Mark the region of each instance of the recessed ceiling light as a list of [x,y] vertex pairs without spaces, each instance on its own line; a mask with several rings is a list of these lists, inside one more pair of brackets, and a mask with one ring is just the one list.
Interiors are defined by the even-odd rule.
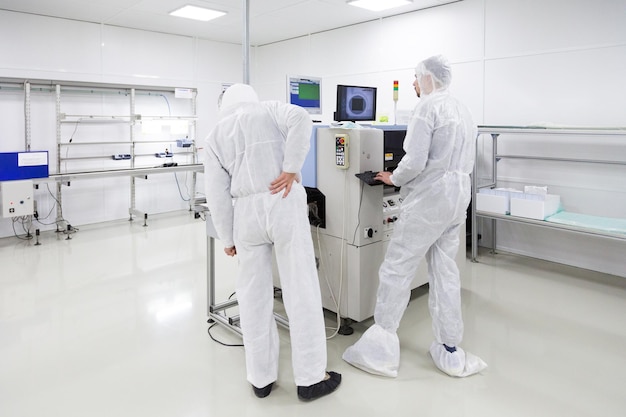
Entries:
[[347,4],[367,9],[373,11],[380,11],[402,6],[411,4],[413,0],[350,0]]
[[225,12],[218,11],[199,7],[195,6],[187,5],[170,13],[170,15],[180,17],[203,21],[208,21],[222,16],[226,14]]

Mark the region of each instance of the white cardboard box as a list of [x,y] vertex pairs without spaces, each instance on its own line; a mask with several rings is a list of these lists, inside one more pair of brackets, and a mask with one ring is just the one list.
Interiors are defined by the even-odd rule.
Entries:
[[476,196],[476,210],[481,211],[499,214],[509,214],[509,202],[510,200],[508,196],[504,196],[494,195],[482,193],[478,193]]
[[545,200],[533,199],[511,198],[510,203],[510,212],[511,216],[516,216],[540,220],[544,220],[558,211],[560,206],[560,195],[545,195]]

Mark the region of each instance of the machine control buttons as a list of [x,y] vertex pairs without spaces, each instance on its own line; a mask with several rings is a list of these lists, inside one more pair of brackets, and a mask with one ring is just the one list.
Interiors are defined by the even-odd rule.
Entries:
[[401,214],[401,201],[399,193],[392,194],[387,194],[383,196],[382,201],[383,206],[381,224],[382,222],[384,233],[391,233],[394,228],[394,224],[398,221]]

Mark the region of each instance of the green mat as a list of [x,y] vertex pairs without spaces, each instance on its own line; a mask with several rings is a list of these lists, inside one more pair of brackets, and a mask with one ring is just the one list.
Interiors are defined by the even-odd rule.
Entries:
[[546,218],[546,222],[550,222],[579,227],[600,230],[612,233],[617,233],[626,234],[626,219],[602,217],[562,211]]

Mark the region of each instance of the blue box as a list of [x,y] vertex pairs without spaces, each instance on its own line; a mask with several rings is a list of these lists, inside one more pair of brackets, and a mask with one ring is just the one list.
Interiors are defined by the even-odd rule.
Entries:
[[14,152],[0,153],[0,181],[6,181],[39,178],[47,178],[49,175],[48,165],[49,165],[48,151],[31,151],[29,152]]
[[192,143],[193,143],[191,140],[187,139],[176,139],[177,147],[186,148],[191,147]]

